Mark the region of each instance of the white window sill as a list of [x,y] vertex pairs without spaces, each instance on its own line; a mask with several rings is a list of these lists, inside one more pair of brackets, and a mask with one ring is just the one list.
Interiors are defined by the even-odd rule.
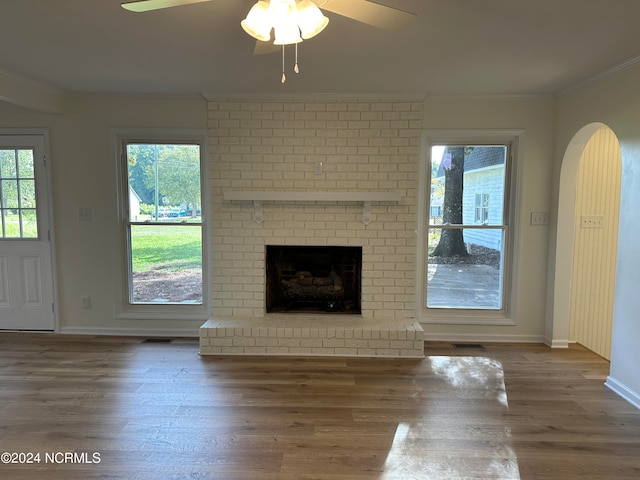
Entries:
[[419,322],[425,324],[456,325],[481,325],[504,326],[515,326],[516,322],[512,319],[504,315],[504,312],[494,311],[472,310],[448,309],[445,310],[439,309],[437,310],[425,310],[420,317]]

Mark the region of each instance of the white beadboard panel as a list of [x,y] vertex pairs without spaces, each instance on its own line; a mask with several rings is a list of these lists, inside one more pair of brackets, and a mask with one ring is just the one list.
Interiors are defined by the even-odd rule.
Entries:
[[[575,227],[571,292],[570,339],[581,344],[605,358],[610,359],[611,340],[615,279],[621,173],[621,157],[619,143],[614,133],[608,127],[603,127],[595,133],[585,148],[580,163],[577,182]],[[602,218],[602,227],[586,227],[582,225],[582,217],[591,217]]]
[[10,306],[9,288],[8,267],[8,260],[6,256],[1,256],[0,259],[0,307],[6,307]]
[[20,256],[20,270],[22,278],[24,301],[24,305],[28,307],[43,307],[41,264],[40,256]]

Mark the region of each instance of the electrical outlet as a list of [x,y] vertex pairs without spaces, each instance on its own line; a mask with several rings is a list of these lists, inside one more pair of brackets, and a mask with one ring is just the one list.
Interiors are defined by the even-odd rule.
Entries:
[[604,219],[602,215],[582,215],[581,218],[581,228],[604,228]]
[[90,309],[91,307],[91,297],[87,296],[82,296],[81,299],[81,303],[82,309]]

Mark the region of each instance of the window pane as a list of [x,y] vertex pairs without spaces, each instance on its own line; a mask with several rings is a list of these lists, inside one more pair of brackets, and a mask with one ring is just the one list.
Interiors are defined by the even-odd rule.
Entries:
[[[430,228],[429,233],[429,247],[427,289],[427,308],[481,309],[502,309],[502,288],[503,254],[502,250],[504,231],[499,228],[475,229],[450,229]],[[435,256],[431,254],[441,241],[447,241],[446,237],[451,237],[450,241],[463,241],[469,255],[463,256]]]
[[36,209],[25,209],[21,211],[22,235],[23,238],[38,238],[37,225]]
[[20,220],[19,216],[14,211],[10,210],[2,209],[3,218],[4,222],[4,238],[20,238]]
[[175,303],[202,303],[202,246],[201,225],[179,226],[169,225],[131,225],[131,251],[132,303],[170,302]]
[[128,222],[152,222],[150,225],[129,225],[130,241],[130,277],[131,303],[203,303],[201,203],[200,192],[200,144],[131,143],[126,145],[128,178]]
[[21,150],[9,149],[0,150],[0,207],[2,211],[2,238],[37,238],[36,188],[33,155],[33,151],[25,149]]
[[[498,226],[503,224],[504,182],[507,146],[487,146],[458,145],[454,146],[433,146],[431,152],[430,225],[447,224],[476,224],[481,223]],[[434,207],[441,207],[442,217],[433,215]]]
[[1,200],[0,204],[2,208],[16,209],[19,207],[18,196],[18,184],[17,180],[2,180],[0,183],[0,188],[2,192]]
[[12,150],[3,149],[5,150],[0,150],[0,178],[6,179],[9,178],[16,178],[16,169],[15,150],[11,149]]
[[504,215],[506,162],[508,149],[506,145],[462,145],[433,146],[431,152],[430,214],[428,234],[428,270],[426,307],[431,308],[476,309],[502,309],[504,240],[506,229]]
[[35,174],[34,171],[33,150],[18,150],[18,174],[20,178],[34,178]]
[[188,217],[194,218],[198,216],[201,202],[200,193],[200,145],[143,144],[128,144],[127,149],[129,180],[129,213],[130,221],[143,221],[147,220],[167,222],[182,222]]
[[36,203],[35,180],[19,180],[20,196],[20,208],[36,208]]

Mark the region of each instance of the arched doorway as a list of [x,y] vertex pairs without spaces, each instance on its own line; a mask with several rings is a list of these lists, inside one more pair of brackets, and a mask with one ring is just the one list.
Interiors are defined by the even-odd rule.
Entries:
[[593,123],[582,128],[574,137],[566,150],[561,169],[559,194],[554,295],[554,340],[567,338],[567,342],[578,342],[606,358],[610,358],[611,336],[615,282],[615,270],[620,193],[621,165],[620,145],[613,131],[603,123]]

